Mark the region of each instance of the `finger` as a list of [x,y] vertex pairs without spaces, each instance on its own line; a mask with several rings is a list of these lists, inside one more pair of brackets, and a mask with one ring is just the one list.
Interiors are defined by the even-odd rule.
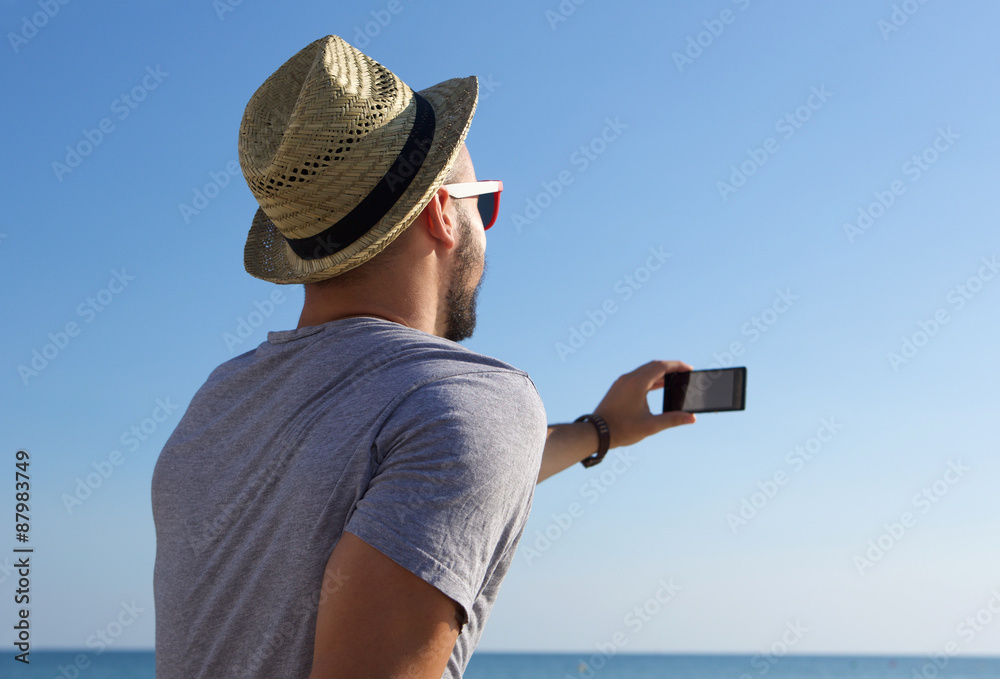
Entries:
[[696,422],[696,418],[694,414],[681,411],[673,411],[653,416],[654,420],[660,431],[667,428],[689,424]]
[[641,366],[628,375],[633,378],[646,392],[663,387],[665,374],[688,371],[694,369],[688,364],[681,361],[671,361],[655,360]]
[[673,360],[668,361],[662,360],[654,360],[639,367],[632,373],[638,377],[649,378],[653,379],[662,377],[665,374],[689,370],[690,366],[685,362]]
[[693,367],[686,362],[674,360],[676,361],[662,361],[665,365],[665,373],[693,371]]

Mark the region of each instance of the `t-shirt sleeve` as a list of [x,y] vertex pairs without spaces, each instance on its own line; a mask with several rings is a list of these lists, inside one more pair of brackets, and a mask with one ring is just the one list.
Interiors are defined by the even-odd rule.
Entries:
[[375,438],[375,474],[345,528],[460,604],[468,622],[477,596],[507,551],[516,546],[528,515],[545,442],[546,425],[544,407],[528,376],[506,371],[485,371],[443,378],[414,389],[391,413]]

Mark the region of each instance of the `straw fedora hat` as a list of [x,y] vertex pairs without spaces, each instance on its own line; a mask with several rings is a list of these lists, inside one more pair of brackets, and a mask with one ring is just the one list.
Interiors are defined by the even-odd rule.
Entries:
[[333,34],[313,42],[293,56],[262,84],[247,104],[239,132],[239,160],[245,179],[260,206],[253,219],[243,254],[246,271],[255,277],[279,284],[307,283],[330,278],[360,265],[379,253],[412,223],[442,184],[455,162],[468,131],[478,101],[478,81],[474,76],[449,80],[415,93],[398,76]]

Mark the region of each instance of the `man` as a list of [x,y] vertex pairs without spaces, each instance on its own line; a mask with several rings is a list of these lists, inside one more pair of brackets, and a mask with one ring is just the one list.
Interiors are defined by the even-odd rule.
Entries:
[[542,402],[525,372],[455,344],[473,334],[477,293],[485,267],[485,231],[495,221],[501,183],[477,181],[465,140],[478,97],[476,78],[452,79],[416,94],[393,74],[334,35],[305,47],[264,82],[248,103],[239,139],[241,168],[259,204],[244,251],[248,273],[273,283],[305,285],[305,304],[296,330],[272,332],[258,348],[220,365],[199,390],[158,458],[151,489],[158,545],[154,578],[158,679],[213,677],[460,677],[480,635],[522,533],[536,483],[580,461],[595,465],[611,446],[628,445],[664,428],[695,421],[688,413],[650,414],[645,398],[667,372],[691,369],[681,362],[652,362],[619,379],[594,413],[577,423],[547,427]]

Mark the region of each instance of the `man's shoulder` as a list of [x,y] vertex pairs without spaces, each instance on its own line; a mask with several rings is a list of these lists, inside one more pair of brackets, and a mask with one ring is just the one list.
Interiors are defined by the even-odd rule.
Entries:
[[403,410],[410,413],[420,409],[426,414],[448,411],[459,417],[485,421],[496,415],[520,417],[527,421],[544,421],[544,405],[533,381],[526,371],[498,358],[474,351],[455,342],[414,329],[387,323],[371,331],[388,333],[382,339],[392,336],[396,345],[386,347],[384,368],[393,383],[406,386],[399,390],[392,408],[407,404]]
[[527,372],[503,360],[474,351],[455,342],[412,328],[378,318],[358,317],[292,330],[269,332],[267,340],[254,349],[225,361],[212,371],[202,388],[212,400],[234,392],[247,395],[263,388],[296,391],[314,398],[357,398],[380,410],[384,407],[391,409],[406,400],[485,399],[493,403],[502,398],[533,408],[539,408],[540,398]]
[[355,317],[297,329],[268,332],[267,339],[255,348],[224,361],[213,370],[213,375],[219,376],[252,368],[275,358],[289,367],[296,362],[308,363],[314,366],[347,362],[363,364],[367,370],[385,368],[396,370],[440,370],[444,368],[460,372],[471,372],[483,370],[504,371],[528,377],[526,372],[500,359],[474,351],[455,342],[400,324],[373,317]]
[[407,375],[409,398],[440,400],[461,399],[467,404],[463,409],[477,411],[503,403],[509,408],[516,406],[533,409],[542,409],[541,399],[530,376],[526,371],[498,358],[475,351],[445,339],[414,330],[419,334],[409,336],[401,345],[395,366],[389,366]]

